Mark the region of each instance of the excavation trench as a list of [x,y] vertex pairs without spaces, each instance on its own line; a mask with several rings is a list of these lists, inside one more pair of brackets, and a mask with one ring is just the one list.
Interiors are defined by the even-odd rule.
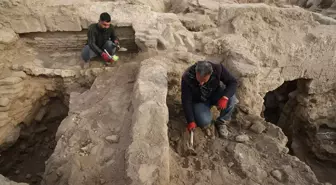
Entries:
[[[260,117],[246,114],[238,110],[237,108],[229,127],[229,138],[225,139],[219,138],[215,131],[214,126],[211,126],[212,135],[209,137],[201,128],[196,128],[194,136],[194,148],[197,154],[196,156],[190,155],[186,152],[187,144],[189,141],[189,134],[186,130],[186,123],[181,103],[177,101],[172,90],[176,84],[170,83],[172,93],[168,93],[167,103],[169,110],[168,134],[170,149],[170,183],[175,185],[190,184],[252,184],[256,182],[260,184],[275,184],[274,179],[271,174],[267,176],[265,172],[270,172],[275,169],[280,169],[285,165],[291,165],[295,163],[290,155],[283,155],[289,151],[286,147],[287,140],[279,128],[284,128],[283,131],[287,136],[289,140],[287,147],[292,149],[294,139],[298,139],[300,137],[293,137],[297,134],[307,138],[303,133],[294,133],[290,127],[283,127],[284,123],[288,124],[293,122],[292,115],[298,103],[296,97],[305,93],[310,80],[302,79],[295,80],[286,82],[278,88],[266,94],[265,99],[265,109],[262,115],[268,124]],[[299,147],[294,148],[290,152],[291,155],[296,155],[300,160],[300,167],[288,174],[286,170],[282,171],[284,175],[281,183],[308,184],[312,182],[312,172],[302,170],[307,167],[301,162],[305,162],[313,170],[320,182],[330,182],[335,183],[334,177],[328,177],[328,174],[332,174],[333,168],[325,162],[321,166],[321,161],[319,161],[313,156],[306,143],[299,143]],[[254,125],[258,122],[266,126],[265,130],[260,133],[256,134],[256,127],[252,128],[251,121]],[[235,137],[241,134],[247,134],[250,140],[242,144]],[[213,119],[216,118],[216,110],[212,109]],[[295,177],[292,182],[288,182],[290,176]],[[283,148],[279,147],[280,144]]]
[[[313,142],[321,141],[325,143],[336,141],[336,137],[334,137],[336,130],[325,125],[319,127],[313,128],[307,123],[303,122],[298,116],[300,114],[297,109],[298,105],[297,97],[299,94],[304,97],[307,97],[307,85],[310,80],[300,79],[291,81],[287,81],[274,90],[267,93],[264,98],[264,111],[262,114],[265,120],[280,127],[288,138],[287,146],[289,149],[289,154],[294,155],[311,167],[320,182],[330,182],[334,184],[336,183],[335,163],[329,160],[322,160],[314,154],[313,145],[317,144]],[[328,154],[325,154],[327,158]]]
[[[234,156],[234,142],[231,142],[233,138],[231,136],[228,140],[220,139],[216,133],[214,126],[211,124],[211,135],[207,135],[202,129],[196,128],[194,132],[194,148],[196,152],[196,155],[191,155],[187,152],[190,135],[186,130],[186,123],[181,103],[174,102],[171,97],[167,97],[167,103],[169,110],[168,135],[170,148],[170,184],[179,185],[190,184],[227,184],[242,183],[241,179],[243,179],[247,177],[237,165],[228,167],[228,164],[235,162]],[[230,131],[232,136],[238,134],[238,129],[234,123],[231,126]],[[216,111],[212,109],[213,115],[216,115]]]
[[[72,31],[58,32],[36,32],[19,34],[20,38],[23,42],[30,49],[23,49],[22,51],[23,55],[28,55],[23,57],[20,61],[14,61],[14,65],[17,62],[19,66],[22,65],[22,61],[25,61],[33,56],[32,62],[39,66],[43,66],[44,68],[59,69],[68,69],[77,70],[80,65],[82,61],[81,56],[81,52],[83,48],[87,42],[87,30],[76,32]],[[122,27],[116,27],[115,30],[116,34],[119,38],[121,47],[125,48],[127,51],[121,51],[116,53],[119,57],[119,63],[125,63],[133,61],[137,55],[139,49],[135,41],[135,33],[134,29],[130,26],[126,26]],[[91,59],[90,66],[95,67],[102,67],[103,61],[100,57],[95,57]]]
[[56,145],[55,137],[58,127],[63,119],[68,115],[68,106],[59,98],[50,98],[49,102],[45,106],[41,107],[34,119],[29,125],[23,123],[21,126],[20,136],[14,145],[1,153],[0,158],[0,173],[11,180],[18,182],[24,182],[30,184],[40,184],[45,168],[45,162],[53,152]]
[[[68,116],[69,107],[69,95],[73,92],[81,94],[90,87],[99,72],[97,74],[66,77],[54,77],[61,81],[57,81],[56,90],[59,97],[51,97],[48,103],[44,106],[42,106],[31,123],[24,123],[20,124],[21,129],[19,138],[14,145],[0,153],[0,173],[11,180],[18,182],[25,182],[29,184],[42,184],[46,174],[50,174],[53,169],[48,170],[47,160],[53,160],[52,155],[55,151],[56,144],[55,135],[59,128],[61,122]],[[61,71],[70,70],[74,72],[80,70],[80,52],[86,42],[86,30],[79,32],[58,32],[32,33],[20,34],[20,40],[23,41],[20,50],[22,60],[13,61],[13,65],[23,66],[23,70],[27,66],[33,66],[32,69],[37,68],[47,71],[51,69],[56,69]],[[143,59],[138,59],[138,48],[135,42],[134,29],[130,27],[119,27],[115,30],[120,39],[121,46],[127,48],[127,52],[117,52],[120,58],[118,66],[129,65],[134,67],[120,67],[125,71],[132,71],[128,76],[123,72],[117,72],[119,68],[115,66],[110,66],[111,76],[109,79],[105,79],[105,83],[119,73],[119,76],[126,75],[125,80],[136,74],[134,71],[137,64],[133,64]],[[125,98],[126,92],[131,94],[131,89],[134,79],[126,82],[128,89],[123,86],[118,90],[125,90],[122,97]],[[50,83],[55,82],[49,73],[42,73],[36,78],[51,79]],[[94,67],[98,68],[102,67],[98,56],[92,62]],[[121,168],[114,173],[124,173],[123,169]],[[87,101],[96,101],[97,97],[93,95],[93,100]],[[114,100],[119,103],[122,98]],[[100,89],[96,94],[103,93]],[[125,108],[129,108],[129,104],[127,104]],[[106,114],[111,110],[105,110]],[[116,160],[122,163],[124,160]],[[68,95],[59,95],[63,93]],[[130,101],[130,97],[126,100]],[[112,129],[120,129],[119,127]]]

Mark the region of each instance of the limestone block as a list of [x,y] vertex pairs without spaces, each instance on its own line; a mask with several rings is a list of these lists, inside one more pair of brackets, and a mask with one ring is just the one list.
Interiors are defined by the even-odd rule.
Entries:
[[283,67],[281,72],[281,76],[285,77],[284,78],[284,80],[292,80],[303,77],[303,74],[304,68],[297,66],[285,66],[287,67]]
[[284,146],[281,146],[279,142],[276,140],[267,136],[260,140],[255,143],[256,145],[257,150],[264,153],[280,153],[284,150]]
[[260,158],[259,154],[256,150],[245,145],[243,144],[239,143],[237,144],[236,144],[233,151],[234,153],[234,158],[241,169],[246,175],[246,176],[259,183],[262,183],[263,181],[267,176],[267,172],[263,170],[261,166],[260,165]]
[[11,44],[17,41],[19,37],[17,35],[12,29],[6,28],[0,28],[0,44]]
[[0,100],[0,107],[6,107],[10,102],[10,100],[6,97],[1,97]]
[[265,122],[267,123],[266,128],[267,126],[267,130],[266,134],[271,137],[275,138],[277,142],[278,142],[280,146],[285,147],[286,147],[286,145],[288,141],[288,139],[281,129],[277,126],[273,124]]
[[254,132],[259,134],[263,132],[266,128],[261,122],[257,122],[253,124],[250,128],[250,130],[252,130]]
[[329,25],[336,25],[336,20],[330,17],[324,16],[322,14],[316,13],[312,13],[313,16],[315,20],[322,24]]
[[24,86],[24,82],[21,82],[16,84],[10,85],[2,85],[1,88],[2,93],[3,92],[7,90],[12,90],[21,89],[22,90]]
[[172,26],[168,24],[162,33],[163,38],[171,45],[174,46],[176,42],[174,36],[174,30]]
[[[134,139],[128,150],[128,166],[127,173],[128,177],[132,179],[134,185],[143,184],[153,184],[163,185],[169,183],[169,148],[167,134],[168,112],[166,105],[162,104],[158,104],[154,101],[149,101],[140,105],[134,115],[136,119],[134,123],[133,133],[138,133],[132,138]],[[156,126],[159,122],[160,126]]]
[[[0,112],[6,112],[10,110],[11,104],[10,102],[7,106],[3,107],[0,106]],[[9,99],[11,97],[12,96],[7,96],[5,97]],[[20,97],[20,96],[19,95],[19,97]]]
[[0,82],[0,86],[5,85],[11,85],[16,84],[22,82],[22,79],[18,77],[6,77],[8,78],[1,79]]
[[12,181],[1,175],[0,176],[0,184],[3,185],[29,185],[26,183],[19,183]]
[[160,37],[157,39],[158,47],[158,49],[166,50],[167,49],[171,46],[170,45],[162,36],[158,36]]
[[254,77],[258,75],[260,70],[255,66],[244,62],[239,61],[235,59],[234,60],[228,59],[226,67],[230,70],[230,72],[236,76],[237,77]]
[[[46,14],[45,16],[46,22],[46,26],[49,32],[50,31],[80,31],[82,30],[81,23],[79,17],[70,12],[65,12],[67,13],[61,12],[63,13],[59,13],[56,15],[50,14]],[[64,15],[64,14],[68,14],[69,15]]]
[[12,124],[9,123],[11,122],[6,122],[8,123],[3,126],[4,127],[0,127],[0,149],[5,149],[14,144],[19,137],[20,135],[20,127],[16,127]]
[[154,11],[160,12],[164,12],[166,8],[165,5],[164,0],[135,0],[142,3],[146,5],[149,5],[152,9]]
[[174,40],[175,38],[176,45],[180,45],[184,46],[184,43],[182,38],[179,34],[175,33],[173,34],[174,36]]
[[278,170],[273,170],[271,173],[271,175],[275,178],[280,182],[282,181],[283,177],[282,172]]
[[19,78],[25,79],[27,77],[26,73],[25,73],[22,71],[13,71],[11,75],[11,76],[16,77],[21,77]]
[[189,4],[188,0],[171,0],[171,11],[175,13],[179,13],[183,12],[187,9],[189,5],[188,2]]
[[10,24],[13,30],[17,33],[37,32],[46,32],[47,30],[46,26],[42,22],[39,18],[29,15],[27,16],[25,16],[19,19],[11,19]]
[[244,143],[249,141],[250,139],[248,135],[242,134],[244,135],[239,135],[235,137],[235,140],[238,142]]
[[[12,98],[16,96],[22,92],[23,88],[23,86],[21,85],[17,88],[4,88],[0,89],[0,95],[3,96],[7,96],[8,98]],[[3,85],[2,87],[4,87]]]
[[183,15],[180,15],[179,18],[183,24],[188,30],[197,31],[202,31],[209,28],[215,27],[215,25],[212,21],[208,15],[203,15],[195,13],[188,13]]
[[195,49],[195,43],[193,38],[188,37],[184,37],[184,43],[188,49],[189,52],[193,52]]
[[162,102],[166,102],[165,97],[167,93],[167,73],[166,66],[164,61],[165,59],[157,60],[149,59],[142,62],[139,70],[138,79],[136,83],[135,84],[134,97],[135,105],[138,105],[142,103],[150,100],[153,101]]
[[166,105],[166,96],[168,87],[167,80],[167,70],[165,64],[164,58],[155,60],[149,59],[142,62],[140,67],[137,81],[134,87],[134,97],[132,103],[134,107],[133,120],[134,122],[133,133],[137,133],[133,137],[133,141],[128,150],[127,161],[128,159],[127,176],[132,180],[134,185],[143,184],[153,184],[163,185],[169,183],[169,146],[167,134],[168,113],[168,109]]

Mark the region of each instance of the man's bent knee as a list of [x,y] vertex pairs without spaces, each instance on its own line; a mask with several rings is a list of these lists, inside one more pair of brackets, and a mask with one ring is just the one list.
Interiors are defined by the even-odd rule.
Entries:
[[85,62],[89,61],[91,57],[90,54],[90,48],[87,44],[82,50],[81,56],[82,58]]
[[203,128],[211,124],[212,119],[211,115],[210,115],[202,114],[204,115],[200,115],[196,121],[197,126],[201,128]]
[[107,41],[106,42],[104,45],[104,48],[108,50],[111,50],[115,48],[114,43],[112,41],[109,40]]
[[235,93],[230,99],[229,97],[228,107],[234,107],[238,102],[239,104],[239,101],[236,96]]
[[103,49],[105,49],[112,55],[114,55],[116,48],[116,47],[112,41],[109,40],[107,41],[106,42],[103,47],[105,48]]

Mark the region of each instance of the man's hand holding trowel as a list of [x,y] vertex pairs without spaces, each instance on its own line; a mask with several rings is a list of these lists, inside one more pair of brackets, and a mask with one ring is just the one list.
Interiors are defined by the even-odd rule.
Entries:
[[196,123],[194,122],[192,122],[188,124],[187,129],[189,131],[190,135],[190,142],[188,143],[188,147],[187,151],[188,155],[196,155],[196,151],[194,150],[193,143],[194,130],[196,127]]

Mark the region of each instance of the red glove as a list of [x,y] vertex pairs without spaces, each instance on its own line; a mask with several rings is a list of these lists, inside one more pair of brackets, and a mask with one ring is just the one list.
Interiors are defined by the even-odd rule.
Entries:
[[196,128],[196,123],[194,122],[190,122],[187,127],[187,130],[190,131]]
[[223,96],[220,100],[219,98],[218,105],[218,109],[222,110],[226,108],[227,107],[228,99],[226,96]]
[[101,56],[106,62],[110,62],[111,60],[108,55],[107,53],[103,52],[101,55]]

